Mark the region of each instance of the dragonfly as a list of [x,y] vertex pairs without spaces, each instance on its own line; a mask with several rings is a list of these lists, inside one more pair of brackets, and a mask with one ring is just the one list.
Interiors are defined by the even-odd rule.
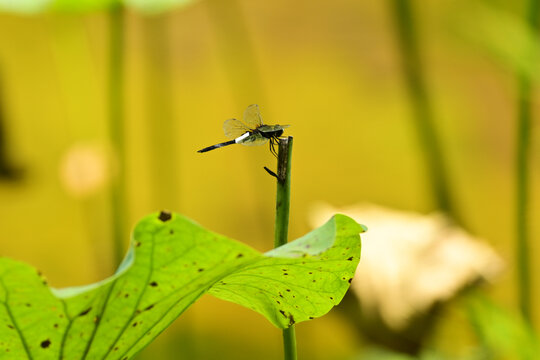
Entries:
[[198,151],[200,154],[206,152],[223,147],[235,144],[240,144],[250,146],[255,146],[262,145],[269,141],[270,149],[271,153],[277,157],[277,153],[275,148],[278,143],[278,139],[289,125],[267,125],[263,123],[259,108],[257,104],[251,104],[245,111],[243,117],[243,121],[234,118],[226,120],[223,125],[224,132],[227,137],[232,138],[232,140],[206,147]]

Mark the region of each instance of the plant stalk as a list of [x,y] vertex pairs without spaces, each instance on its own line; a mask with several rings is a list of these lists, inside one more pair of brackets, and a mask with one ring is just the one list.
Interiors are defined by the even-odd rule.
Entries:
[[[290,204],[291,159],[292,153],[293,138],[290,136],[286,138],[280,138],[279,141],[277,167],[277,184],[276,207],[275,230],[275,236],[274,247],[278,247],[287,243],[288,239],[289,212]],[[296,345],[296,341],[294,325],[292,325],[288,328],[283,330],[284,356],[284,360],[297,360]]]
[[[517,106],[518,110],[517,118],[516,161],[516,233],[517,237],[516,246],[516,262],[518,266],[518,293],[520,310],[525,320],[532,323],[532,305],[530,259],[528,219],[529,202],[528,204],[530,171],[529,167],[530,157],[530,136],[532,128],[532,106],[533,88],[531,79],[526,74],[517,74],[518,90]],[[530,0],[528,6],[527,21],[532,31],[538,32],[540,25],[540,0]]]
[[402,65],[409,94],[417,133],[422,147],[426,165],[430,175],[431,187],[437,203],[437,207],[452,217],[456,222],[460,222],[450,198],[446,165],[439,139],[434,124],[434,117],[425,79],[422,70],[422,64],[416,31],[415,31],[413,14],[409,0],[391,0],[396,28],[396,33],[400,48]]
[[124,56],[124,10],[120,2],[112,5],[109,14],[110,27],[109,32],[109,102],[108,106],[110,133],[111,140],[116,156],[116,172],[113,177],[111,191],[111,202],[113,238],[113,258],[116,267],[121,262],[124,254],[124,231],[126,228],[127,208],[126,203],[125,158],[124,123],[124,114],[123,107],[124,103],[123,82],[124,76],[123,72]]

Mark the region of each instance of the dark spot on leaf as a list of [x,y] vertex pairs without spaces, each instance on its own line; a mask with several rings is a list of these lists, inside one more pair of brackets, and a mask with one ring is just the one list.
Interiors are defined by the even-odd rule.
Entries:
[[294,318],[292,314],[290,314],[289,317],[289,324],[287,325],[292,326],[294,323],[295,325],[295,322]]
[[288,275],[288,273],[284,273],[283,275]]
[[131,325],[134,327],[136,327],[138,324],[138,322],[135,322]]
[[353,260],[353,257],[350,257],[346,260],[351,261]]
[[31,304],[29,303],[24,304],[28,307],[31,307]]
[[352,283],[353,278],[349,278],[348,281],[350,283]]
[[83,316],[87,314],[91,311],[92,307],[89,308],[81,312],[78,316]]
[[95,316],[93,320],[94,323],[98,323],[100,319],[99,316]]
[[310,275],[314,273],[313,272],[309,272]]
[[172,228],[169,232],[171,235],[174,234],[174,230]]
[[282,303],[278,300],[275,301],[279,304],[280,304]]
[[290,289],[286,289],[287,293],[288,292],[292,291]]
[[126,298],[130,297],[129,296],[129,293],[127,293],[123,296]]
[[287,271],[287,269],[282,269],[282,271]]
[[311,281],[314,283],[317,281],[315,279]]
[[8,324],[7,327],[11,329],[14,329],[14,326],[10,324]]
[[42,349],[48,348],[50,346],[51,342],[49,339],[45,339],[47,340],[42,341],[40,345]]
[[306,244],[305,248],[308,249],[312,246],[310,244]]
[[204,268],[200,268],[199,267],[198,272],[200,272],[204,271]]
[[140,247],[141,243],[140,241],[136,241],[135,244],[136,247]]
[[118,351],[118,349],[120,348],[116,347],[112,350],[117,351]]
[[280,292],[279,295],[282,299],[283,297],[283,296]]
[[149,284],[149,285],[153,287],[157,287],[158,285],[158,283],[154,281]]
[[286,318],[287,318],[285,311],[281,310],[279,310],[280,313]]
[[154,304],[148,306],[143,310],[146,311],[147,311],[153,308],[154,306]]
[[171,219],[172,217],[171,213],[167,211],[161,211],[158,218],[163,222],[165,222]]
[[242,253],[238,253],[240,254],[237,254],[236,258],[240,258],[244,256]]
[[334,300],[334,298],[332,297],[329,298],[332,300]]
[[55,328],[58,328],[59,325],[56,323],[52,326]]
[[310,316],[309,319],[311,320],[315,318]]

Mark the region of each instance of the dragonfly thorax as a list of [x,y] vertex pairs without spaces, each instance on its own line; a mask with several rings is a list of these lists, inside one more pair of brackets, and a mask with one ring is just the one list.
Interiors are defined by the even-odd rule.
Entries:
[[283,134],[284,130],[282,126],[278,125],[262,125],[256,129],[263,137],[269,139],[279,137]]

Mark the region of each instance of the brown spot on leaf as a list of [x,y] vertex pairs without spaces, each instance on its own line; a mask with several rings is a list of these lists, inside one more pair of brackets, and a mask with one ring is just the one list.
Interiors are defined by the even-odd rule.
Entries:
[[170,212],[166,211],[161,211],[158,218],[160,220],[163,222],[169,221],[172,217],[172,214]]
[[291,326],[295,324],[295,322],[294,318],[292,314],[290,314],[289,317],[289,324],[287,325]]
[[41,348],[45,349],[49,347],[51,345],[51,341],[48,339],[45,340],[41,342],[41,345],[40,343]]
[[89,308],[85,310],[78,314],[80,315],[77,316],[83,316],[87,314],[91,311],[92,307],[89,307]]

